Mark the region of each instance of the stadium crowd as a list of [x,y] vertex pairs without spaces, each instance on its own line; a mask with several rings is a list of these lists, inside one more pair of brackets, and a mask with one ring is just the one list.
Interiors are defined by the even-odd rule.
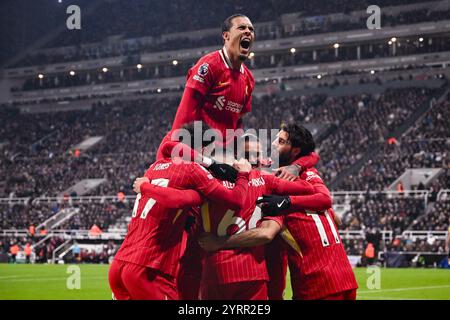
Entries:
[[[450,105],[449,95],[447,99],[437,104],[424,116],[422,120],[414,124],[413,126],[399,141],[386,139],[380,142],[383,146],[374,158],[368,161],[358,173],[347,178],[340,187],[346,190],[383,190],[408,168],[442,168],[443,172],[440,179],[435,182],[433,188],[437,190],[443,188],[449,188],[449,155],[448,151],[450,142],[450,130],[447,119],[450,117],[449,109]],[[424,186],[419,186],[418,189],[424,189]]]
[[[6,197],[11,196],[57,196],[80,180],[90,178],[107,178],[107,182],[92,192],[97,195],[109,195],[121,192],[132,195],[131,184],[135,177],[142,174],[155,157],[155,152],[164,134],[168,131],[178,103],[178,97],[157,99],[121,100],[104,103],[95,103],[91,109],[47,114],[24,114],[18,115],[14,112],[6,112],[0,130],[0,141],[10,142],[2,150],[0,166],[5,186],[0,192]],[[263,129],[279,127],[282,121],[294,121],[307,124],[323,124],[329,128],[326,135],[319,141],[321,161],[319,169],[326,181],[331,181],[343,170],[350,167],[372,146],[388,141],[391,132],[400,125],[432,95],[433,91],[429,89],[406,88],[387,91],[383,94],[371,95],[366,94],[340,97],[328,97],[321,94],[301,96],[266,96],[254,99],[252,113],[246,116],[245,123],[246,128]],[[386,170],[383,160],[378,161],[380,168],[372,171],[379,172],[370,187],[382,189],[408,166],[408,162],[397,162],[388,155],[396,145],[389,145],[377,157],[389,159],[397,170]],[[437,152],[430,163],[428,153],[413,162],[415,166],[445,163],[446,159],[445,151],[438,142],[429,143],[428,152]],[[370,179],[369,169],[362,168],[358,177],[350,177],[343,182],[343,188],[349,190],[365,190]],[[103,140],[89,150],[74,150],[74,146],[91,136],[102,136]],[[436,128],[437,136],[443,137],[443,124],[446,110],[445,105],[437,108],[433,115],[441,119]],[[401,156],[416,159],[413,153],[416,149],[409,149]],[[25,131],[16,129],[25,126],[29,128]],[[420,148],[424,144],[413,142]]]

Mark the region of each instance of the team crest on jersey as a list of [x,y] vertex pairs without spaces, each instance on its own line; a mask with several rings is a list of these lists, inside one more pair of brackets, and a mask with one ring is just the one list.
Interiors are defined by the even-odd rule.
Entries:
[[209,64],[207,63],[203,63],[198,69],[198,75],[203,77],[208,73],[209,69]]

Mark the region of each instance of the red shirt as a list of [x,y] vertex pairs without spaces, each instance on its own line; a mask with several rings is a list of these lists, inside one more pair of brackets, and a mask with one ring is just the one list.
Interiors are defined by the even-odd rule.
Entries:
[[[297,208],[297,212],[281,216],[265,218],[277,221],[283,228],[281,234],[289,245],[288,256],[294,299],[319,299],[340,292],[358,288],[356,280],[334,221],[334,213],[331,208],[321,212],[300,209],[308,202],[307,198],[317,199],[320,195],[315,194],[311,196],[303,196],[303,205],[300,197],[292,196],[292,207]],[[315,169],[307,169],[300,178],[313,184],[316,189],[321,187],[327,190]]]
[[[131,221],[128,228],[128,233],[115,258],[116,259],[156,269],[175,278],[178,268],[179,260],[183,252],[183,233],[186,217],[182,209],[171,209],[150,197],[145,193],[139,193],[134,206]],[[200,192],[204,196],[218,198],[224,201],[232,201],[237,195],[247,191],[248,177],[244,174],[239,174],[235,190],[229,191],[205,169],[199,165],[194,163],[179,162],[176,164],[169,159],[165,159],[156,162],[150,166],[145,175],[154,184],[164,187],[169,187],[181,189],[193,189]]]
[[[220,236],[236,234],[251,229],[256,228],[261,218],[261,211],[260,207],[256,206],[256,200],[264,194],[296,194],[313,193],[313,187],[303,181],[289,182],[277,178],[272,175],[263,173],[259,170],[251,170],[249,177],[249,186],[248,191],[245,195],[245,204],[241,210],[233,210],[228,207],[226,203],[212,202],[208,202],[202,205],[201,212],[203,227],[205,232],[211,232]],[[265,262],[264,246],[257,247],[221,250],[211,253],[207,253],[203,267],[204,283],[207,285],[233,283],[246,281],[269,280]],[[229,188],[235,187],[232,183],[224,181],[223,184]]]
[[208,124],[211,128],[218,129],[225,137],[226,129],[238,129],[238,121],[242,115],[251,111],[252,94],[254,86],[254,79],[249,69],[242,63],[240,70],[233,69],[225,49],[223,49],[210,53],[200,58],[196,65],[189,70],[187,76],[186,89],[192,89],[199,93],[201,98],[200,106],[194,104],[190,101],[182,100],[178,108],[173,124],[172,130],[180,128],[185,124],[197,120],[201,120]]

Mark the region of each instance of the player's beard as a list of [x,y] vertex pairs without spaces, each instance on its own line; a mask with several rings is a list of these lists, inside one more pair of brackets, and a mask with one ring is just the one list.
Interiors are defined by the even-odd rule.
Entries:
[[291,164],[290,161],[291,158],[290,153],[280,153],[279,156],[279,165],[280,167],[287,166]]

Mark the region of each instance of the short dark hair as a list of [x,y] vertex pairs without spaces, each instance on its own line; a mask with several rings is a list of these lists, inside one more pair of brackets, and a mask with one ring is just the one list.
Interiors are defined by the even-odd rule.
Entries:
[[233,14],[224,20],[222,24],[222,33],[225,32],[230,31],[231,28],[233,24],[232,25],[232,20],[235,18],[239,17],[243,17],[248,18],[246,15],[242,14]]
[[309,154],[315,150],[315,144],[314,139],[311,132],[306,128],[304,126],[298,125],[294,123],[287,123],[282,125],[280,129],[288,133],[288,141],[291,143],[292,147],[300,147],[300,153],[298,156],[298,158]]

